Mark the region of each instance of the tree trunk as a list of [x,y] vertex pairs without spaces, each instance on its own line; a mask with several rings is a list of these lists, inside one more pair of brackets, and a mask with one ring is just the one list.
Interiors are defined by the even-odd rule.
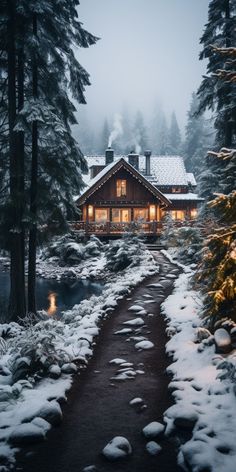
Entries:
[[[227,48],[231,47],[231,26],[230,21],[231,17],[230,14],[230,0],[226,0],[225,9],[225,47]],[[231,148],[232,146],[232,130],[231,111],[226,110],[225,115],[225,121],[224,119],[225,125],[225,136],[224,147]],[[229,106],[232,99],[232,85],[227,83],[226,88],[226,94],[225,99],[226,105],[228,105]]]
[[20,202],[22,197],[19,193],[21,187],[19,183],[23,181],[19,174],[19,162],[22,156],[18,154],[17,139],[17,134],[14,130],[16,119],[16,56],[15,39],[16,17],[16,9],[15,0],[8,0],[8,20],[7,43],[8,65],[8,108],[9,130],[9,143],[10,165],[10,178],[11,228],[9,236],[10,248],[10,288],[9,311],[9,315],[12,320],[16,320],[20,317],[24,317],[26,312],[25,295],[24,264],[24,255],[22,245],[22,210]]
[[[38,169],[38,124],[36,119],[32,124],[32,152],[31,175],[30,198],[30,210],[32,221],[29,233],[29,253],[28,276],[28,311],[32,313],[36,313],[36,260],[37,238],[37,191]],[[32,62],[32,72],[33,94],[34,99],[38,99],[38,74],[36,53],[34,51],[34,56]],[[37,17],[35,13],[33,16],[33,33],[36,38],[37,36]]]

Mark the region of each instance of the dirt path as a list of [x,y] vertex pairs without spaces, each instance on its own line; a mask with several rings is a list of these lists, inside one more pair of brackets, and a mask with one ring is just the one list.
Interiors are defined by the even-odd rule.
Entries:
[[[162,451],[156,456],[151,456],[145,449],[146,442],[141,429],[153,420],[162,421],[163,412],[171,405],[171,398],[167,390],[169,379],[165,371],[169,361],[165,355],[165,344],[167,340],[165,332],[165,323],[160,313],[160,304],[171,291],[176,270],[160,253],[155,253],[161,267],[160,275],[147,280],[132,292],[131,299],[127,298],[122,301],[109,319],[105,321],[94,355],[87,370],[74,379],[73,386],[68,395],[68,403],[63,406],[63,421],[61,426],[53,429],[49,432],[47,441],[34,447],[33,451],[29,450],[18,456],[16,471],[33,472],[82,472],[85,466],[95,465],[98,472],[178,472],[174,443],[169,440],[161,440]],[[126,460],[115,463],[108,462],[101,454],[102,448],[115,436],[125,436],[130,442],[133,449],[133,455]],[[121,358],[133,364],[133,370],[144,371],[136,374],[135,378],[121,381],[110,379],[116,375],[119,366],[108,364],[113,358]],[[127,326],[121,323],[140,316],[127,310],[133,305],[142,305],[148,314],[142,315],[145,325],[139,328],[134,328],[131,334],[113,334]],[[137,351],[134,340],[130,339],[131,336],[144,336],[155,345],[153,349]],[[128,404],[134,397],[141,397],[148,407],[138,411]],[[160,282],[164,287],[149,287],[150,284],[155,284]]]

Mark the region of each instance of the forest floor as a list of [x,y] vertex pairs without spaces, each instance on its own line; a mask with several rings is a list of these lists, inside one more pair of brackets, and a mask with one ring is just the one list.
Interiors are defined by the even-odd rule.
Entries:
[[[155,257],[160,265],[160,273],[144,281],[119,303],[108,320],[104,320],[97,344],[94,350],[94,355],[85,371],[74,377],[74,382],[67,396],[67,403],[62,405],[63,421],[60,426],[49,431],[45,442],[23,450],[18,455],[15,470],[27,472],[81,472],[88,466],[95,466],[89,470],[104,472],[134,472],[155,471],[176,472],[180,470],[177,464],[176,446],[173,437],[157,439],[162,449],[156,456],[150,455],[145,448],[148,441],[142,433],[142,429],[151,422],[156,421],[163,423],[163,412],[173,404],[168,388],[170,378],[165,371],[170,362],[165,352],[165,346],[168,339],[165,331],[166,323],[160,312],[160,306],[164,299],[171,293],[174,280],[179,270],[160,253],[156,253]],[[122,436],[128,439],[132,447],[132,454],[124,460],[109,462],[102,454],[103,448],[116,436]],[[139,326],[123,324],[137,318],[141,319],[145,322]],[[138,397],[144,401],[135,407],[128,404],[131,400]],[[144,349],[138,349],[137,343],[145,340]],[[138,312],[131,308],[135,306],[143,307]],[[121,334],[114,334],[125,328],[129,330]],[[123,364],[119,365],[119,359],[123,359]],[[118,362],[110,363],[114,359]]]

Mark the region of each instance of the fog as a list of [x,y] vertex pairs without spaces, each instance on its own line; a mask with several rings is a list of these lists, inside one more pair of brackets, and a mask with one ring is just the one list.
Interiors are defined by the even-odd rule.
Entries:
[[157,104],[161,104],[168,118],[174,109],[182,132],[186,123],[186,115],[192,92],[198,88],[205,70],[206,64],[198,58],[200,49],[199,40],[207,20],[208,0],[80,0],[79,17],[87,30],[101,38],[96,45],[86,49],[78,49],[77,55],[80,62],[90,74],[91,86],[86,89],[86,95],[87,105],[79,107],[78,119],[83,121],[85,113],[92,128],[101,127],[105,117],[111,120],[115,113],[122,113],[125,108],[132,113],[139,109],[149,120],[155,111]]

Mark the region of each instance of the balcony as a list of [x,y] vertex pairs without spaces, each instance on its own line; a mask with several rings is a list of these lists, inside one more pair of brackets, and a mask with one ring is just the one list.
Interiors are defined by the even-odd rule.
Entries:
[[159,235],[161,231],[162,227],[162,223],[157,221],[147,222],[138,223],[138,222],[125,223],[105,222],[103,223],[93,222],[77,221],[75,222],[70,222],[69,224],[71,228],[75,231],[85,231],[86,234],[93,234],[105,236],[113,236],[119,235],[125,232],[132,232],[136,233],[143,232],[145,235],[150,236]]

